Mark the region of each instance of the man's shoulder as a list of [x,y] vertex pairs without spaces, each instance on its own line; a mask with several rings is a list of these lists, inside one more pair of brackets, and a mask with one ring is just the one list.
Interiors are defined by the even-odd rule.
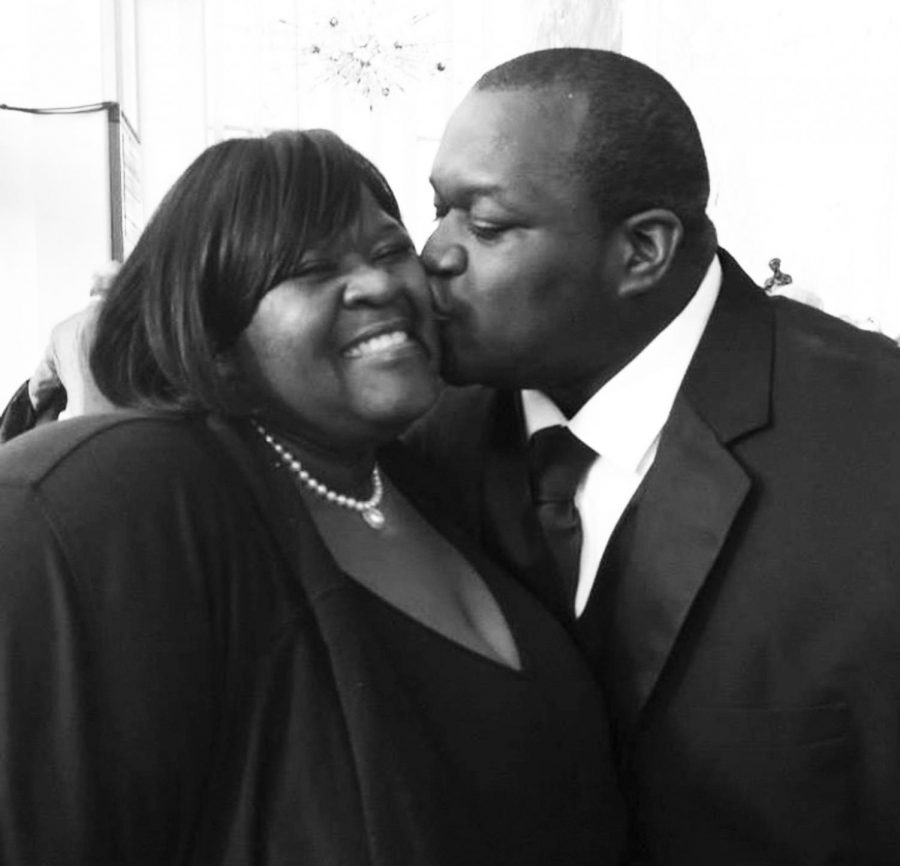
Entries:
[[886,335],[863,329],[812,307],[787,298],[771,298],[775,324],[776,369],[795,378],[802,376],[824,388],[857,387],[881,390],[895,390],[900,398],[900,346]]

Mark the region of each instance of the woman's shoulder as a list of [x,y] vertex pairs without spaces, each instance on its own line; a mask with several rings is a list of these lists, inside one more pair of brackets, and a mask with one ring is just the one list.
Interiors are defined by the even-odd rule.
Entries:
[[209,435],[202,417],[132,411],[118,411],[107,414],[89,415],[47,424],[21,435],[0,447],[0,485],[39,488],[75,476],[83,476],[86,483],[100,483],[106,474],[121,476],[127,472],[133,482],[177,475],[186,471],[195,472],[210,461]]
[[[105,416],[89,416],[56,423],[21,436],[0,448],[0,587],[6,603],[11,596],[36,605],[41,586],[65,587],[60,596],[76,606],[85,603],[133,617],[150,616],[162,621],[172,607],[194,622],[205,622],[214,610],[238,609],[242,622],[252,622],[253,640],[264,640],[285,621],[283,564],[232,458],[219,447],[206,415],[176,416],[123,412]],[[49,607],[41,615],[54,616]]]

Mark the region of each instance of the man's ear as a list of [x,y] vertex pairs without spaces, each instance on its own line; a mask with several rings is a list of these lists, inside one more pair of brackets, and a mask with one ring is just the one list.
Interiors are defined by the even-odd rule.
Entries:
[[651,289],[663,279],[673,262],[684,235],[683,225],[678,217],[671,211],[662,208],[644,211],[634,215],[623,221],[620,230],[626,253],[626,260],[620,284],[620,296],[627,297],[639,295]]

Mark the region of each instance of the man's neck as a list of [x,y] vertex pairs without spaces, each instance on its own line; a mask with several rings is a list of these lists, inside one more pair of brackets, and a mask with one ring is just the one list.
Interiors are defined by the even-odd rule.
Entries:
[[[695,283],[689,284],[689,289],[678,291],[677,284],[669,287],[670,302],[665,305],[657,305],[651,316],[649,309],[636,310],[637,316],[645,326],[642,330],[635,329],[630,351],[625,352],[616,363],[607,365],[602,369],[579,380],[542,387],[542,392],[551,399],[567,419],[574,417],[595,394],[633,362],[657,339],[670,341],[669,337],[661,337],[664,331],[676,328],[673,324],[677,319],[686,317],[688,307],[711,306],[712,301],[702,300],[699,295],[715,298],[721,279],[721,269],[716,259]],[[702,316],[704,326],[709,313],[708,309]],[[678,334],[685,330],[685,325],[678,324]],[[697,313],[690,313],[690,319],[697,319]]]
[[560,409],[567,418],[573,417],[593,395],[630,363],[663,331],[681,314],[694,297],[709,272],[715,253],[714,246],[707,254],[703,251],[702,264],[695,254],[691,256],[683,254],[677,257],[660,283],[653,291],[633,299],[627,316],[623,319],[622,329],[630,335],[615,360],[608,362],[580,379],[547,385],[541,389]]

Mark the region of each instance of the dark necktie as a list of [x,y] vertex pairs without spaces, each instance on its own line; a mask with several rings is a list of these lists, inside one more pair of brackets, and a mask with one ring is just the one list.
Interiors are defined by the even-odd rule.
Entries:
[[557,425],[539,430],[529,440],[529,463],[532,497],[539,520],[558,569],[567,611],[572,613],[578,584],[582,534],[580,517],[574,502],[574,496],[579,483],[597,455],[593,450],[571,433],[567,427]]

